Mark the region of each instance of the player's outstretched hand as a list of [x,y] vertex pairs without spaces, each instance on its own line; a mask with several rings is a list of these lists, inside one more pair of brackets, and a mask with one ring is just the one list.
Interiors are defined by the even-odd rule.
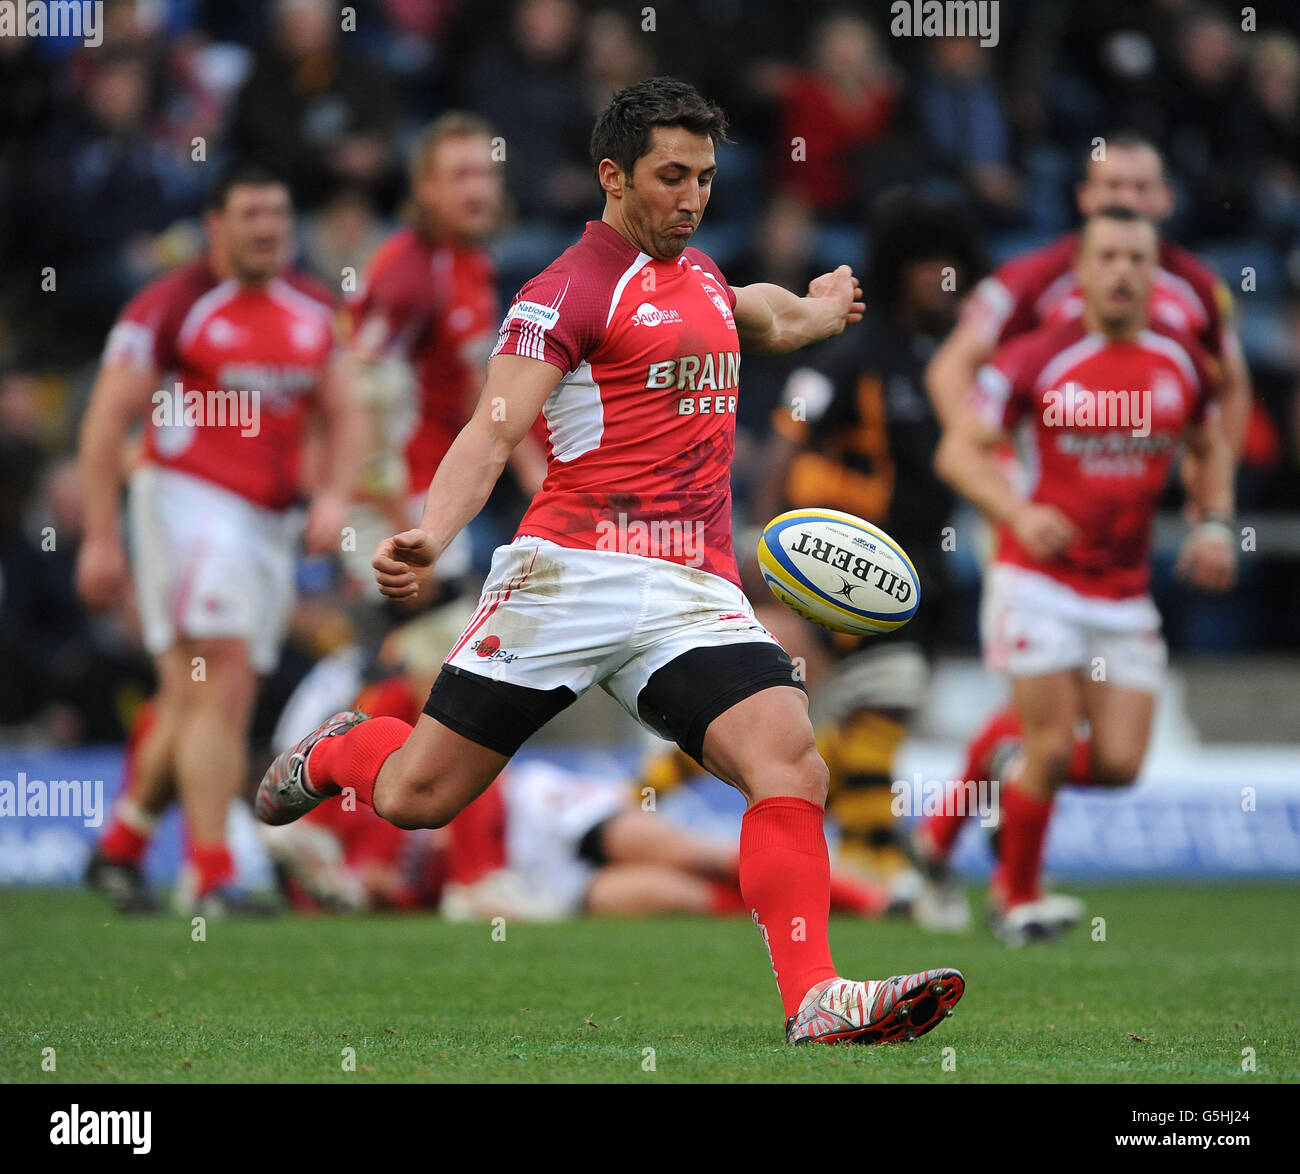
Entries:
[[439,552],[431,535],[421,529],[410,529],[381,542],[372,561],[380,591],[387,598],[398,600],[412,598],[417,594],[420,582],[429,576]]
[[1050,561],[1077,537],[1078,531],[1074,524],[1064,513],[1052,506],[1040,503],[1026,502],[1012,519],[1011,526],[1017,540],[1034,559],[1045,562]]
[[1231,589],[1236,581],[1236,550],[1232,531],[1226,526],[1216,522],[1204,522],[1195,527],[1184,543],[1175,565],[1175,574],[1201,590],[1212,592],[1223,592]]
[[815,278],[809,285],[809,296],[831,302],[833,309],[833,322],[832,335],[840,333],[846,325],[861,321],[865,310],[862,289],[850,266],[845,263],[832,272]]
[[94,610],[106,609],[114,605],[120,598],[127,582],[127,562],[121,540],[115,534],[101,538],[89,536],[84,539],[78,555],[75,575],[77,591],[88,607]]

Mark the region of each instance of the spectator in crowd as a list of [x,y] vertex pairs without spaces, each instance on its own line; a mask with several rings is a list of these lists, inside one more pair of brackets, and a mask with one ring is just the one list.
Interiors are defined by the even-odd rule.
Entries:
[[1012,163],[1011,133],[999,90],[992,73],[994,57],[975,37],[935,37],[928,43],[925,63],[915,88],[915,114],[933,169],[962,184],[983,214],[998,222],[1013,221],[1019,213],[1022,199],[1021,183]]
[[1248,68],[1249,126],[1260,161],[1254,175],[1259,184],[1258,200],[1265,222],[1278,232],[1280,246],[1288,248],[1300,243],[1300,44],[1289,34],[1275,33],[1262,35],[1253,45]]
[[401,187],[400,163],[393,148],[398,112],[384,76],[362,57],[343,57],[337,8],[326,0],[277,0],[273,10],[270,41],[255,59],[250,76],[239,94],[230,136],[234,153],[274,166],[288,178],[295,205],[308,212],[320,207],[341,185],[350,184],[369,192],[384,209],[392,209]]
[[505,140],[508,164],[508,191],[520,215],[535,217],[559,227],[582,221],[596,205],[596,187],[586,149],[591,119],[582,85],[581,21],[578,8],[569,0],[520,0],[511,13],[508,36],[492,40],[475,61],[471,82],[471,108],[495,125]]
[[785,192],[803,201],[820,219],[853,221],[867,196],[871,148],[889,136],[899,98],[898,80],[870,25],[858,15],[838,14],[825,19],[814,31],[810,68],[793,76],[786,86],[781,106],[779,151],[781,184]]
[[1171,167],[1183,180],[1185,220],[1183,236],[1219,237],[1248,231],[1254,211],[1255,157],[1249,146],[1252,140],[1251,111],[1244,85],[1241,37],[1234,25],[1214,10],[1205,10],[1186,18],[1175,40],[1175,92],[1167,108],[1166,136]]
[[149,59],[135,49],[114,49],[93,55],[93,65],[73,105],[22,164],[23,181],[15,186],[15,216],[24,229],[14,248],[26,288],[58,296],[32,297],[28,311],[39,325],[27,339],[31,359],[85,359],[94,353],[118,306],[162,267],[154,250],[158,234],[179,217],[195,212],[201,197],[195,178],[154,138]]

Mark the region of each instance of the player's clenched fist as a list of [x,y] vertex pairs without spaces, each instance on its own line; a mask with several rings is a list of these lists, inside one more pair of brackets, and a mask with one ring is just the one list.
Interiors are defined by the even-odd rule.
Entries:
[[98,538],[89,536],[84,540],[78,556],[76,570],[76,588],[88,607],[98,610],[109,607],[116,603],[124,588],[127,577],[126,557],[121,541],[114,535]]
[[1030,556],[1039,561],[1048,562],[1057,555],[1077,537],[1078,531],[1074,524],[1064,513],[1052,506],[1030,502],[1023,505],[1017,512],[1011,522],[1013,532],[1017,540]]
[[842,331],[845,325],[858,322],[862,319],[865,309],[862,289],[850,266],[845,263],[832,272],[815,278],[809,285],[809,296],[834,302],[837,312],[838,328],[835,333]]
[[1216,592],[1227,591],[1234,585],[1236,576],[1236,551],[1233,531],[1226,525],[1214,521],[1197,525],[1184,544],[1175,565],[1175,574],[1202,590]]
[[425,530],[413,529],[396,535],[381,542],[372,561],[380,591],[385,597],[397,600],[411,598],[417,594],[420,582],[428,577],[440,552],[431,536]]

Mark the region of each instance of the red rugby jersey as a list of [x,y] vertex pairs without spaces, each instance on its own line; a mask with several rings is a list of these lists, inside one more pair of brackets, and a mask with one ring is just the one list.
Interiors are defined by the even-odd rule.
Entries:
[[287,509],[299,495],[299,466],[306,419],[335,349],[334,309],[328,289],[309,278],[289,271],[261,286],[245,286],[234,278],[220,282],[202,257],[152,282],[128,304],[108,336],[103,361],[164,373],[164,384],[153,397],[145,428],[145,459],[210,481],[269,509]]
[[395,233],[377,251],[369,267],[363,291],[354,304],[355,344],[363,355],[398,357],[414,366],[419,389],[418,419],[406,449],[410,492],[426,491],[443,456],[471,415],[483,363],[489,352],[498,312],[494,268],[486,252],[476,248],[431,242],[410,228]]
[[564,375],[546,403],[548,473],[518,531],[571,547],[639,554],[690,565],[739,584],[731,533],[730,466],[733,458],[740,361],[733,292],[710,257],[690,247],[674,263],[651,258],[602,221],[591,221],[581,239],[517,293],[501,327],[493,354],[523,355],[553,363]]
[[1156,326],[1129,342],[1110,342],[1075,319],[1045,326],[1011,340],[981,370],[972,399],[985,419],[1012,434],[1030,482],[1026,497],[1058,508],[1076,524],[1081,535],[1050,563],[1036,562],[1005,527],[999,527],[996,560],[1047,574],[1082,594],[1117,599],[1145,594],[1149,580],[1149,550],[1153,516],[1184,429],[1201,421],[1217,388],[1213,365],[1193,338]]
[[[964,320],[974,325],[990,345],[1000,345],[1025,332],[1053,322],[1078,320],[1083,314],[1083,294],[1073,270],[1079,235],[1070,233],[1049,244],[1010,261],[979,283],[964,311]],[[1207,354],[1217,357],[1224,353],[1225,336],[1231,325],[1232,297],[1225,284],[1189,252],[1162,239],[1150,300],[1151,323],[1193,336]]]

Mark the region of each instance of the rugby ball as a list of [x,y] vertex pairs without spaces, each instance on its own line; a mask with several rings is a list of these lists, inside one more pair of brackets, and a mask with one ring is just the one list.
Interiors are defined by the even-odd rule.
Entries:
[[915,568],[902,548],[881,529],[853,515],[827,509],[807,508],[784,513],[767,524],[758,544],[758,561],[765,581],[777,600],[810,621],[835,631],[858,635],[881,634],[895,630],[913,618],[920,600],[920,582]]

